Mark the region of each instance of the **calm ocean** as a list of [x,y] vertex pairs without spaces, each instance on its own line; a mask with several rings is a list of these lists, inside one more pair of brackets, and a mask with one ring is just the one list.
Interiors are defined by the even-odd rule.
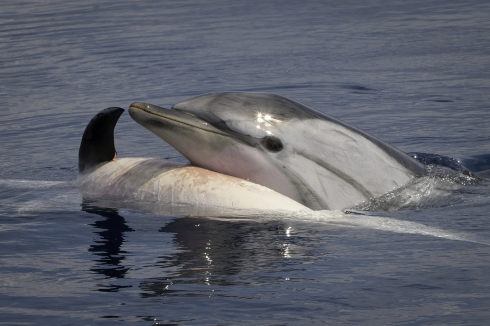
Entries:
[[[192,1],[60,1],[2,0],[0,12],[0,325],[343,325],[486,325],[490,319],[490,189],[489,180],[470,185],[435,179],[421,184],[417,191],[400,195],[407,205],[374,205],[362,214],[322,213],[296,218],[267,217],[235,221],[186,217],[178,214],[164,215],[137,203],[86,201],[72,183],[77,175],[78,147],[86,124],[100,109],[140,101],[167,107],[198,94],[222,91],[255,91],[282,95],[320,110],[372,134],[406,152],[436,154],[457,160],[473,169],[489,168],[490,156],[490,5],[489,1]],[[186,162],[178,152],[133,121],[126,112],[115,129],[118,157],[159,157]]]

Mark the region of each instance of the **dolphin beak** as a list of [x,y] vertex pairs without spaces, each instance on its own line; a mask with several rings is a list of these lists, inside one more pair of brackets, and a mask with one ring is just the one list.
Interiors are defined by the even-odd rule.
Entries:
[[[135,121],[161,138],[179,151],[183,150],[182,147],[189,146],[189,142],[198,143],[202,143],[206,134],[211,134],[218,135],[222,138],[232,139],[251,146],[256,146],[255,142],[250,140],[248,137],[224,128],[220,129],[211,122],[205,120],[179,108],[166,109],[155,105],[140,102],[136,102],[131,104],[128,111],[130,115]],[[189,137],[190,133],[195,136]]]
[[131,104],[128,112],[135,121],[146,128],[151,125],[165,122],[165,124],[179,125],[187,125],[185,126],[204,130],[210,132],[226,135],[224,132],[213,126],[206,121],[197,117],[191,113],[164,108],[154,105],[140,102],[136,102]]

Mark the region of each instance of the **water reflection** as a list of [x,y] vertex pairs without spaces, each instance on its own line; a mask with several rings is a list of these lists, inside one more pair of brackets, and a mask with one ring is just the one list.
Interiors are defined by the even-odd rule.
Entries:
[[[220,295],[220,287],[230,285],[251,285],[256,286],[284,281],[286,278],[275,273],[288,268],[288,261],[298,252],[294,243],[297,239],[292,234],[292,228],[279,221],[259,222],[251,221],[235,221],[185,217],[173,218],[169,223],[169,217],[162,216],[162,223],[167,223],[157,230],[162,233],[171,234],[174,247],[155,257],[135,257],[133,258],[154,262],[145,266],[139,266],[131,272],[145,275],[140,281],[141,297],[178,296],[201,296]],[[125,233],[134,231],[116,209],[95,206],[93,202],[83,202],[82,209],[87,212],[98,215],[105,218],[92,223],[99,238],[90,246],[89,251],[97,256],[96,265],[91,270],[110,279],[120,279],[117,284],[125,284],[130,264],[124,264],[125,258],[129,253],[120,248],[125,241]],[[113,285],[99,285],[99,291],[118,291],[122,288],[131,286]],[[136,234],[135,239],[143,236]],[[264,270],[270,272],[264,276]]]
[[[287,258],[289,258],[288,229],[282,222],[277,221],[266,223],[259,223],[251,221],[232,222],[199,218],[181,218],[172,221],[158,231],[173,234],[173,238],[176,245],[180,250],[170,257],[161,257],[159,264],[164,270],[179,270],[174,275],[142,281],[140,285],[143,297],[169,296],[173,295],[184,296],[215,296],[224,295],[222,286],[239,285],[251,285],[256,286],[268,283],[274,283],[285,278],[274,275],[273,271],[280,269],[287,265]],[[264,275],[263,270],[270,270],[270,275]]]
[[[129,268],[125,267],[123,263],[125,251],[120,249],[124,241],[124,233],[135,231],[127,226],[125,219],[119,214],[117,209],[113,208],[98,207],[89,201],[84,201],[81,206],[83,211],[104,217],[104,220],[98,220],[91,224],[97,230],[93,232],[99,235],[99,239],[94,240],[95,244],[91,245],[88,250],[100,258],[95,260],[96,264],[91,270],[108,278],[124,278]],[[109,286],[104,286],[98,291],[107,292],[114,292],[121,288],[130,286],[111,285]]]

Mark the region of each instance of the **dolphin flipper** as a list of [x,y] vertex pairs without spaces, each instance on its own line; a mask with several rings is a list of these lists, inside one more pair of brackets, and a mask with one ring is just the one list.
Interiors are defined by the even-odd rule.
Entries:
[[114,143],[114,129],[119,118],[125,110],[117,107],[112,107],[103,110],[96,114],[87,125],[82,138],[79,150],[79,172],[82,173],[86,172],[95,166],[101,163],[113,160],[116,154]]

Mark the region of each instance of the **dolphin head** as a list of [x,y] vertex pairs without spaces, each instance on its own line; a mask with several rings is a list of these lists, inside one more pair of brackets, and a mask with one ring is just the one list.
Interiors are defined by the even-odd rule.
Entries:
[[129,112],[133,119],[160,137],[184,155],[192,164],[218,172],[249,180],[277,191],[313,209],[342,209],[382,194],[404,184],[413,176],[421,173],[424,169],[421,165],[400,151],[357,129],[311,108],[283,97],[270,94],[229,92],[206,94],[176,104],[170,110],[143,103],[132,103]]

